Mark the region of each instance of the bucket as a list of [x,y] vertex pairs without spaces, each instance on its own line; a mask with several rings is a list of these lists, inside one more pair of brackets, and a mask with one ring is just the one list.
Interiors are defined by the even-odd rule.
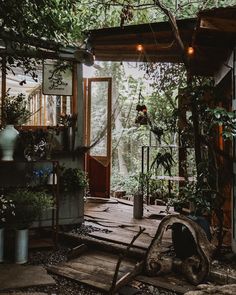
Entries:
[[28,260],[28,229],[23,229],[21,230],[16,230],[15,239],[15,263],[18,264],[22,264],[27,262]]

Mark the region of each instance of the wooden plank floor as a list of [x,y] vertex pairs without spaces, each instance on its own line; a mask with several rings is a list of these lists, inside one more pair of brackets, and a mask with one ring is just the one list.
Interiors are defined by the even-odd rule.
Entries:
[[[60,263],[59,265],[47,267],[49,271],[59,275],[61,275],[74,280],[91,286],[102,291],[108,292],[112,286],[112,282],[116,267],[119,256],[114,254],[109,253],[100,251],[87,251],[77,258],[67,262]],[[118,280],[126,274],[134,269],[136,262],[130,259],[126,259],[121,262],[118,275]]]
[[[150,206],[144,205],[144,215],[142,219],[133,219],[133,206],[132,202],[126,200],[112,199],[99,199],[99,200],[91,198],[85,203],[85,224],[99,227],[103,231],[95,231],[89,234],[92,237],[111,242],[127,245],[131,242],[132,239],[138,232],[141,227],[146,229],[137,239],[134,244],[137,248],[144,249],[146,250],[149,246],[155,234],[162,217],[165,216],[165,206],[156,206],[152,205]],[[171,244],[171,235],[170,231],[167,231],[163,240],[163,246],[164,248]],[[152,216],[158,217],[158,219],[148,218]]]
[[[123,245],[126,249],[135,235],[139,232],[140,227],[146,229],[137,239],[134,243],[132,249],[136,248],[140,250],[145,254],[152,240],[156,233],[159,224],[162,218],[165,214],[165,206],[144,206],[144,217],[139,220],[133,218],[133,206],[132,202],[115,199],[88,199],[85,205],[85,225],[91,226],[99,229],[87,234],[92,238],[96,240],[96,244],[90,247],[88,251],[82,254],[77,258],[55,266],[51,266],[49,270],[55,273],[89,285],[106,293],[110,290],[116,266],[118,259],[118,255],[103,251],[93,251],[100,249],[97,246],[103,242],[107,242],[118,245]],[[168,275],[164,278],[156,277],[149,278],[144,275],[146,273],[141,273],[136,280],[167,289],[176,291],[182,294],[191,289],[191,286],[181,280],[176,279],[175,277],[170,280]],[[118,276],[118,280],[126,274],[133,271],[136,263],[141,259],[131,260],[125,257],[122,261]],[[171,231],[168,230],[162,240],[162,252],[167,251],[172,244],[171,237]],[[153,219],[153,216],[157,217],[159,219]]]

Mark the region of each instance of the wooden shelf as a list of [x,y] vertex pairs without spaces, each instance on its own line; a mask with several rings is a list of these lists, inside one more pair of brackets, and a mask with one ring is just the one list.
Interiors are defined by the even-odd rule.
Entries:
[[[14,187],[19,188],[29,187],[29,181],[28,177],[31,172],[32,174],[35,167],[38,169],[37,165],[44,164],[49,164],[52,169],[52,173],[55,175],[54,180],[59,178],[59,162],[56,160],[41,160],[37,161],[17,160],[12,161],[0,161],[0,188],[4,190],[8,190],[14,188]],[[58,234],[59,216],[59,187],[58,182],[53,184],[45,184],[45,188],[46,186],[48,190],[50,190],[53,197],[54,205],[52,209],[51,224],[52,233],[51,244],[57,245]],[[32,188],[36,188],[42,184],[31,184],[30,187]]]

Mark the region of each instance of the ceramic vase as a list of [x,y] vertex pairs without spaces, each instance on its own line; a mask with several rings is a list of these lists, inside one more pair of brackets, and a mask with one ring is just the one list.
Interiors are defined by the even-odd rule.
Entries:
[[2,151],[2,161],[13,161],[13,157],[15,145],[19,133],[14,127],[14,125],[6,125],[6,126],[0,133],[0,147]]
[[66,151],[73,151],[74,147],[73,140],[73,131],[72,127],[66,127],[63,131],[62,139],[63,141],[63,150]]

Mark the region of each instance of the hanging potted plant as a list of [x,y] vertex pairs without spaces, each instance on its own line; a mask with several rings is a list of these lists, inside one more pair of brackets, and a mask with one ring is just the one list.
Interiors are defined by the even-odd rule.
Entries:
[[16,96],[10,96],[8,92],[3,100],[2,110],[2,123],[4,127],[0,134],[0,145],[2,152],[2,161],[13,161],[13,156],[16,140],[18,136],[18,131],[13,126],[25,124],[31,115],[31,112],[27,108],[27,101],[25,95],[21,93]]
[[34,191],[27,189],[20,189],[18,188],[8,194],[8,198],[12,201],[15,207],[14,210],[15,213],[10,220],[9,218],[8,224],[9,228],[15,230],[15,262],[19,264],[27,262],[28,256],[28,230],[32,223],[38,219],[42,215],[43,211],[52,207],[53,203],[52,197],[43,191]]

